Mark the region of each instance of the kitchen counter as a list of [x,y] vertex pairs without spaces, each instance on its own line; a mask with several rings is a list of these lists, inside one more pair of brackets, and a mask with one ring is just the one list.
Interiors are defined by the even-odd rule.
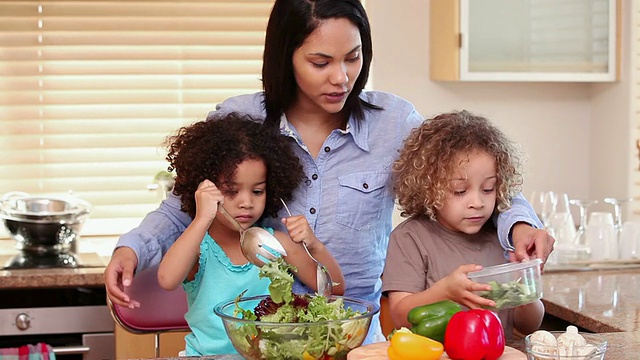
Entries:
[[104,282],[103,278],[104,267],[97,268],[61,269],[36,269],[14,270],[0,270],[0,289],[23,288],[40,288],[63,287],[104,286]]
[[[631,355],[640,353],[640,269],[625,269],[621,270],[604,270],[557,272],[548,271],[543,274],[543,301],[547,314],[577,326],[587,331],[601,333],[609,342],[609,348],[606,359],[629,359],[638,357]],[[90,286],[104,286],[103,275],[104,267],[85,267],[87,268],[60,269],[0,270],[0,289]],[[108,263],[108,255],[113,247],[109,243],[103,251],[93,247],[82,246],[83,251],[95,251],[104,259],[104,264]],[[232,356],[219,356],[208,359],[233,360]],[[0,240],[0,255],[3,255],[3,248],[10,243]],[[522,349],[524,345],[510,345]]]
[[[608,360],[618,360],[637,359],[637,354],[640,353],[640,332],[621,332],[616,333],[604,333],[600,334],[608,341],[608,349],[604,359]],[[206,360],[240,360],[243,358],[238,355],[219,355],[221,356],[195,357],[174,357],[151,359],[152,360],[193,360],[197,359]],[[524,352],[524,343],[518,344],[508,344]]]
[[621,270],[560,272],[545,272],[543,276],[543,301],[546,313],[560,319],[592,332],[600,333],[621,332],[635,332],[640,331],[640,270],[636,269]]

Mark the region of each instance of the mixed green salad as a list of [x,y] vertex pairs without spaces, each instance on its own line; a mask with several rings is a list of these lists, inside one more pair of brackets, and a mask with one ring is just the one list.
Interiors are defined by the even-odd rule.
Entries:
[[260,278],[270,278],[269,295],[253,309],[243,309],[240,305],[244,292],[236,298],[234,316],[242,319],[259,321],[259,323],[246,323],[238,322],[227,328],[232,342],[243,356],[253,359],[301,359],[305,360],[322,359],[345,359],[348,352],[362,343],[366,335],[370,318],[345,306],[343,298],[338,297],[330,299],[320,295],[294,294],[292,290],[294,280],[292,273],[296,269],[280,258],[278,260],[270,262],[260,269]]

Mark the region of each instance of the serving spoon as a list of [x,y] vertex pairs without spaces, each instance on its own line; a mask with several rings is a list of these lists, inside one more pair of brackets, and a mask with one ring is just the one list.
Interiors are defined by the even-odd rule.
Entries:
[[[311,254],[305,242],[302,241],[303,248],[311,259],[316,263],[316,273],[317,289],[317,293],[326,297],[331,296],[333,288],[333,284],[332,279],[328,270],[325,266],[316,260]],[[285,201],[281,198],[280,200],[290,217],[292,215]]]
[[243,254],[250,262],[259,267],[266,265],[265,260],[270,261],[274,261],[278,257],[272,252],[275,252],[283,256],[287,255],[286,251],[277,239],[268,231],[260,227],[250,227],[245,230],[237,220],[229,214],[225,208],[220,203],[219,210],[236,228],[240,233],[240,238],[241,250]]

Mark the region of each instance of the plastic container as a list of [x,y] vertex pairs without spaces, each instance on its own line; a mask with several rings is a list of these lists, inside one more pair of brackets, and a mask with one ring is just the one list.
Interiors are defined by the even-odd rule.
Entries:
[[[571,347],[572,354],[562,354],[557,346],[544,345],[540,343],[531,342],[531,335],[525,336],[525,350],[528,360],[603,360],[608,346],[607,340],[597,334],[583,332],[579,334],[586,340],[587,346]],[[557,338],[565,332],[560,331],[549,332]]]
[[487,308],[493,310],[500,310],[528,304],[541,298],[543,294],[543,288],[540,267],[542,262],[539,258],[534,260],[517,263],[509,263],[488,267],[476,272],[472,272],[468,274],[469,279],[477,283],[488,284],[492,286],[492,290],[478,292],[479,295],[485,298],[490,299],[496,302],[496,306]]

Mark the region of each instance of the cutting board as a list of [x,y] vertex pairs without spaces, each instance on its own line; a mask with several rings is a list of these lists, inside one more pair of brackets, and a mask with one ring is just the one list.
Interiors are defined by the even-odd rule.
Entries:
[[[347,360],[389,360],[387,353],[387,349],[391,343],[387,341],[388,342],[380,342],[364,346],[354,349],[348,353]],[[527,360],[526,355],[520,351],[511,347],[506,346],[503,354],[500,358],[500,360]],[[445,360],[450,359],[444,352],[440,359]]]

